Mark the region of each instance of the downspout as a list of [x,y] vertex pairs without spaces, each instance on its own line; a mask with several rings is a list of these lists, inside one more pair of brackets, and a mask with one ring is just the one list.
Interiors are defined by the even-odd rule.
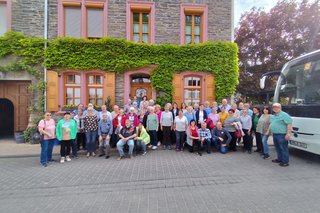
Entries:
[[234,11],[235,13],[234,8],[234,0],[231,0],[231,42],[234,42]]
[[[48,30],[47,25],[48,27],[48,0],[44,0],[44,52],[46,52],[47,46]],[[44,111],[48,110],[47,109],[47,91],[46,87],[47,77],[47,70],[45,62],[44,64],[44,81],[45,85],[44,90]]]

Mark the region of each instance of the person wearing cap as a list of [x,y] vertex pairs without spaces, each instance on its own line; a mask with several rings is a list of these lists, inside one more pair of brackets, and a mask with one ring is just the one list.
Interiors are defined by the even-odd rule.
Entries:
[[137,148],[138,149],[142,149],[143,153],[143,156],[147,154],[146,150],[146,146],[150,143],[150,137],[143,125],[143,122],[139,122],[139,124],[136,128],[136,137],[134,139],[136,140]]
[[272,109],[275,113],[271,118],[270,122],[270,126],[267,132],[267,136],[269,133],[269,131],[271,131],[273,135],[273,139],[277,154],[277,158],[273,160],[272,161],[272,162],[277,163],[281,166],[284,167],[289,166],[289,158],[288,141],[290,138],[292,130],[292,123],[293,121],[291,117],[287,113],[282,111],[281,104],[279,103],[274,103],[272,107]]
[[70,156],[70,148],[72,141],[76,139],[77,131],[77,125],[75,120],[71,118],[70,112],[65,112],[63,118],[57,123],[56,132],[57,139],[60,141],[60,152],[61,156],[60,163],[64,163],[66,159],[67,162],[71,161]]
[[94,113],[94,109],[90,107],[87,110],[88,114],[87,115],[84,119],[84,127],[86,138],[87,157],[91,156],[89,155],[91,154],[94,158],[95,154],[96,148],[96,143],[98,127],[98,118]]

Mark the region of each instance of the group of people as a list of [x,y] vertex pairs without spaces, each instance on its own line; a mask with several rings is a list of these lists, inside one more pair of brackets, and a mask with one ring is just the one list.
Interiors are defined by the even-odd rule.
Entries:
[[41,143],[41,153],[40,162],[45,168],[52,159],[52,151],[55,138],[60,141],[60,152],[61,156],[60,163],[71,161],[70,155],[77,159],[79,149],[86,150],[86,157],[95,156],[97,144],[99,149],[99,157],[105,156],[107,160],[110,156],[110,147],[116,147],[119,154],[117,160],[123,159],[127,149],[129,158],[133,158],[133,151],[142,151],[142,155],[147,155],[147,147],[153,150],[160,148],[169,150],[175,149],[178,153],[186,149],[201,156],[204,150],[209,154],[214,150],[224,154],[230,151],[237,151],[238,144],[243,140],[243,151],[251,154],[253,145],[253,132],[255,136],[257,148],[255,151],[261,153],[264,159],[270,158],[267,140],[270,134],[273,133],[274,141],[278,156],[274,161],[282,166],[288,166],[289,159],[287,143],[290,137],[292,120],[289,115],[281,110],[281,104],[273,104],[275,115],[271,115],[271,110],[267,107],[263,107],[261,114],[259,107],[250,108],[249,103],[242,103],[229,105],[227,99],[223,99],[220,105],[215,101],[211,105],[207,100],[203,104],[188,106],[182,103],[180,108],[177,103],[167,103],[163,108],[152,100],[147,100],[146,96],[141,101],[128,99],[123,109],[114,104],[112,112],[107,111],[106,105],[101,105],[101,111],[97,111],[90,103],[86,109],[83,105],[79,104],[77,110],[70,112],[65,112],[63,118],[56,123],[51,117],[51,112],[46,112],[43,119],[38,123],[38,130],[43,136]]

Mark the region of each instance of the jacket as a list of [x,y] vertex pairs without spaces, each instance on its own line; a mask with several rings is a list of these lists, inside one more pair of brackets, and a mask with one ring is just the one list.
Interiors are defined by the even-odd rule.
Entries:
[[[75,120],[73,119],[68,120],[70,121],[70,130],[71,128],[70,135],[70,139],[75,139],[77,134],[77,124]],[[62,119],[58,121],[56,129],[56,136],[59,141],[62,141],[62,127],[65,122],[65,121],[62,117]]]
[[[141,137],[137,137],[137,140],[139,140],[143,141],[146,145],[150,143],[150,137],[145,128],[143,127],[142,127],[140,136]],[[139,128],[140,127],[136,127],[136,135],[138,136]]]

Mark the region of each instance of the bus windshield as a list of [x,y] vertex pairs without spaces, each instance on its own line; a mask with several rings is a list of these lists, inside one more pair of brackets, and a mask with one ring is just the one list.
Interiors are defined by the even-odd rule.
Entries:
[[277,89],[278,95],[278,102],[285,106],[288,105],[320,105],[320,53],[307,57],[289,62],[282,71],[278,81]]

